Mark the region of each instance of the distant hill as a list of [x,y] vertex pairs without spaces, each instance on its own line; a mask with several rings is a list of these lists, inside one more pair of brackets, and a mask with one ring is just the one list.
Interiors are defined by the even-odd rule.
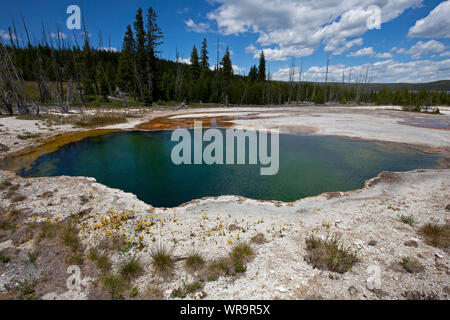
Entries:
[[375,83],[369,84],[369,90],[381,90],[385,85],[392,90],[397,90],[407,86],[411,90],[419,91],[420,90],[431,90],[446,91],[450,91],[450,80],[441,80],[439,81],[424,83],[413,84],[409,83]]
[[[416,84],[410,83],[372,83],[368,84],[368,91],[378,91],[382,90],[385,85],[392,90],[400,89],[406,87],[410,90],[416,91],[425,90],[430,90],[445,91],[450,92],[450,80],[442,80],[433,82],[425,83],[414,83]],[[343,85],[339,82],[329,82],[329,86],[330,85],[338,84],[336,85]],[[350,84],[346,82],[345,86],[349,87],[355,85],[355,83]],[[282,83],[287,83],[283,81]],[[278,82],[280,81],[275,81]],[[320,83],[323,84],[325,83]]]

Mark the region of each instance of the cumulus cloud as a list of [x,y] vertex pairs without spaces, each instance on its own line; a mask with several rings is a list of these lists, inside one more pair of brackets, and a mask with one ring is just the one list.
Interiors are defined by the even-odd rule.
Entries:
[[243,67],[242,68],[236,65],[231,66],[233,67],[233,70],[234,74],[241,74],[247,70],[245,69],[247,68]]
[[[355,82],[356,77],[364,78],[367,71],[371,82],[397,83],[404,82],[413,83],[428,82],[447,79],[450,72],[450,59],[440,61],[426,60],[418,60],[404,63],[395,61],[392,58],[387,60],[351,67],[340,64],[329,66],[329,73],[328,78],[332,81],[342,81],[342,75],[345,74],[345,81],[348,82],[350,74],[352,74],[351,82]],[[304,74],[305,81],[324,81],[326,72],[326,66],[311,66]],[[289,75],[289,66],[281,68],[275,73],[273,79],[287,82]]]
[[114,52],[118,52],[118,49],[113,47],[99,47],[99,50],[102,51]]
[[347,57],[362,57],[366,56],[384,59],[392,58],[393,56],[392,54],[388,52],[382,53],[376,53],[373,48],[374,47],[366,47],[368,48],[363,48],[355,52],[353,52],[347,55]]
[[423,19],[417,21],[415,25],[410,29],[408,35],[409,37],[430,38],[450,38],[450,25],[449,21],[450,13],[450,0],[448,0],[439,4],[435,9],[431,11],[429,15]]
[[[11,38],[9,32],[3,31],[5,30],[0,30],[0,40],[10,40]],[[12,36],[12,37],[15,41],[15,36],[13,35]]]
[[420,59],[422,55],[433,53],[441,53],[445,50],[446,46],[442,43],[438,41],[435,40],[431,40],[427,42],[419,41],[408,50],[401,48],[396,49],[396,53],[401,54],[406,54],[410,55],[414,59]]
[[65,33],[61,32],[55,33],[51,32],[50,34],[51,38],[62,39],[66,39],[67,37],[67,35]]
[[192,31],[198,33],[204,33],[212,31],[210,26],[209,23],[195,23],[192,19],[188,19],[190,20],[185,21],[186,27],[188,31]]
[[355,52],[351,53],[346,56],[351,57],[355,57],[370,56],[374,56],[375,54],[375,50],[374,52],[373,47],[366,47],[368,48],[363,48]]
[[355,40],[367,31],[367,21],[374,13],[368,8],[372,5],[378,5],[381,9],[381,17],[382,23],[390,21],[398,16],[407,9],[420,5],[423,0],[324,0],[320,1],[302,0],[214,0],[219,3],[219,7],[208,14],[208,19],[215,21],[220,32],[227,35],[251,32],[258,34],[257,42],[264,50],[268,49],[268,60],[285,60],[291,56],[298,57],[313,53],[322,43],[328,46],[327,50],[332,51],[340,49],[341,53],[362,41],[347,43]]

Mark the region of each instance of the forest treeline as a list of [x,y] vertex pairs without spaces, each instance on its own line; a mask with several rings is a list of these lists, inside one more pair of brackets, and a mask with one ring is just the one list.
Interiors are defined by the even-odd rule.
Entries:
[[[253,65],[246,76],[234,74],[230,51],[226,49],[222,58],[211,66],[209,48],[205,38],[201,44],[193,46],[189,64],[181,63],[178,52],[176,62],[158,58],[160,46],[163,40],[163,33],[157,23],[157,14],[151,6],[145,13],[142,9],[138,10],[134,22],[127,26],[121,50],[115,51],[94,47],[90,44],[88,33],[85,28],[83,43],[71,43],[58,33],[52,37],[42,30],[42,39],[37,43],[31,43],[28,34],[25,42],[19,43],[18,38],[14,33],[15,27],[9,29],[10,43],[0,43],[0,107],[8,113],[12,114],[15,107],[21,115],[39,109],[39,105],[53,103],[58,105],[66,113],[71,105],[85,105],[91,101],[100,99],[106,102],[110,99],[120,98],[127,104],[133,100],[147,106],[172,101],[189,103],[194,102],[208,103],[265,105],[291,103],[373,103],[381,105],[399,105],[414,111],[420,111],[423,106],[450,104],[450,94],[446,91],[436,91],[430,90],[412,91],[407,88],[392,90],[386,86],[380,91],[369,90],[368,73],[355,77],[354,81],[338,83],[314,83],[302,81],[302,71],[295,75],[295,68],[291,68],[288,82],[272,81],[270,72],[266,72],[266,59],[261,51],[258,67]],[[36,84],[38,94],[32,99],[24,86],[24,81],[32,81]]]

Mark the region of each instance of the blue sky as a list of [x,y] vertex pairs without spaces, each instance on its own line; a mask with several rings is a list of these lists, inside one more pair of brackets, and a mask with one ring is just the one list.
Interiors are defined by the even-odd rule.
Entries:
[[[420,0],[205,0],[184,1],[178,0],[157,1],[135,0],[122,1],[54,0],[0,0],[0,38],[7,41],[9,36],[7,31],[14,16],[19,38],[24,38],[21,15],[26,19],[30,33],[36,38],[40,38],[42,22],[49,32],[55,33],[57,24],[61,25],[61,30],[69,40],[73,38],[72,32],[66,28],[67,7],[74,4],[80,7],[94,46],[99,46],[99,35],[101,31],[104,47],[108,47],[110,38],[111,47],[120,49],[126,26],[133,23],[138,7],[145,9],[152,5],[158,14],[158,22],[165,36],[161,49],[163,58],[174,60],[177,47],[183,59],[188,59],[193,45],[199,46],[204,36],[208,40],[211,64],[215,64],[217,39],[220,39],[221,56],[228,45],[236,72],[246,74],[252,65],[258,63],[257,54],[263,49],[268,60],[268,66],[274,79],[287,80],[291,59],[295,58],[296,69],[298,73],[302,62],[305,80],[324,82],[327,56],[330,56],[330,79],[341,82],[343,74],[347,82],[368,72],[372,82],[419,82],[450,79],[450,1]],[[369,18],[378,15],[373,5],[380,9],[381,29],[369,29],[366,22]]]

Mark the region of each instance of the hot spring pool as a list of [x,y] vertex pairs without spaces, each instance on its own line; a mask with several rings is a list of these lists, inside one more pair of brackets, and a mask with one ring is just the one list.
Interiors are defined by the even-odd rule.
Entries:
[[416,169],[437,167],[439,156],[421,152],[415,149],[399,145],[379,143],[324,136],[312,136],[280,135],[279,170],[278,174],[273,176],[260,176],[260,165],[174,165],[171,160],[172,148],[178,143],[171,141],[171,130],[157,132],[128,132],[110,133],[85,139],[65,145],[54,152],[42,155],[27,168],[20,169],[17,173],[24,177],[61,176],[61,175],[94,177],[102,184],[136,194],[138,198],[156,207],[174,207],[191,200],[209,196],[236,195],[259,200],[276,200],[288,202],[326,192],[345,191],[361,188],[366,180],[374,177],[383,171],[407,171]]

